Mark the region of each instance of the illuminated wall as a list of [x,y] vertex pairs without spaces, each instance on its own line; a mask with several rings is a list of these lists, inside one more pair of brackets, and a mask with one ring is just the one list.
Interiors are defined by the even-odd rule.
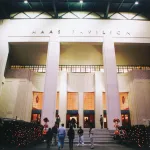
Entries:
[[[60,65],[103,65],[102,43],[89,43],[71,42],[67,42],[65,43],[61,43],[60,52]],[[20,43],[14,44],[11,43],[10,46],[9,55],[9,59],[7,64],[9,67],[10,63],[11,65],[15,64],[24,65],[30,64],[28,65],[44,65],[46,64],[47,54],[47,43],[41,43],[25,43],[24,44]],[[149,54],[150,56],[150,45],[148,44],[133,44],[129,43],[125,44],[125,43],[121,44],[115,43],[115,47],[116,61],[117,65],[150,65]]]
[[[128,97],[128,92],[121,92],[119,93],[120,101],[120,109],[123,110],[129,110],[129,106]],[[103,110],[107,110],[106,107],[107,109],[107,105],[106,100],[107,102],[106,97],[106,95],[103,91],[103,97],[102,95],[103,101]]]
[[87,92],[85,93],[84,94],[84,105],[83,103],[84,107],[84,110],[94,110],[95,108],[95,104],[94,106],[95,100],[95,93],[93,92]]
[[57,92],[56,103],[56,110],[59,110],[59,92]]
[[119,65],[150,65],[150,58],[149,60],[150,52],[150,45],[146,44],[131,44],[127,43],[129,44],[115,44],[116,61],[116,64]]
[[32,105],[33,109],[37,109],[41,110],[42,109],[43,99],[43,93],[41,92],[33,92],[33,107]]
[[67,110],[78,110],[78,93],[74,92],[68,92],[67,95]]
[[119,92],[120,100],[120,106],[121,110],[129,110],[129,106],[128,97],[128,93],[126,92],[121,92],[120,94]]
[[[44,93],[42,92],[33,92],[33,107],[32,105],[33,109],[37,109],[42,110],[43,98]],[[56,106],[56,110],[59,110],[59,92],[57,92]]]
[[[70,42],[71,43],[63,43],[61,44],[60,61],[60,65],[103,65],[103,61],[102,46],[100,43],[92,44],[94,43],[77,43],[79,42],[74,43]],[[141,65],[145,64],[146,65],[150,65],[150,61],[148,56],[150,55],[150,46],[147,44],[131,44],[127,43],[129,44],[115,44],[115,48],[116,60],[117,65]]]
[[63,43],[61,44],[60,59],[60,65],[99,65],[103,64],[102,50],[101,47],[100,43],[94,43],[96,44],[90,43]]

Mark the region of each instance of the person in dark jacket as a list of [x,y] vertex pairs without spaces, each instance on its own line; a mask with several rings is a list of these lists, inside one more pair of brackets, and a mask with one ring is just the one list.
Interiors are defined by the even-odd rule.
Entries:
[[101,130],[102,128],[103,130],[103,116],[101,114],[100,119]]
[[75,136],[75,132],[74,131],[73,126],[70,126],[70,129],[69,129],[67,134],[69,139],[69,149],[72,150],[73,150],[73,141]]
[[57,124],[55,124],[52,128],[53,137],[54,143],[52,144],[57,145],[57,133],[58,127],[57,129]]
[[53,129],[49,128],[46,134],[47,147],[48,148],[50,148],[52,140],[53,135],[52,130]]
[[59,115],[57,115],[56,119],[56,123],[59,129],[59,125],[61,121],[61,120]]

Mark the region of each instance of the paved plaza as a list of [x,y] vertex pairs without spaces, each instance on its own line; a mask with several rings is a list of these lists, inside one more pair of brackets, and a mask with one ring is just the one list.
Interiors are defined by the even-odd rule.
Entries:
[[[137,148],[130,148],[122,145],[116,144],[108,144],[110,145],[106,144],[96,144],[94,150],[134,150]],[[73,150],[90,150],[90,146],[91,145],[87,144],[86,145],[78,147],[75,145],[74,146]],[[39,145],[38,145],[33,148],[37,149],[46,149],[46,144],[44,143]],[[69,150],[69,146],[70,145],[66,144],[63,149],[64,150]],[[58,149],[57,146],[53,146],[49,149],[53,150],[57,150]]]
[[[118,144],[95,144],[94,150],[147,150],[150,148],[134,148],[128,147],[124,145]],[[27,148],[20,148],[18,149],[29,150],[58,150],[58,147],[56,146],[51,146],[51,148],[46,148],[46,143],[44,143],[40,144],[42,143],[38,144],[33,146],[31,146]],[[84,144],[86,145],[82,146],[79,147],[75,144],[73,148],[73,150],[91,150],[90,145],[88,144]],[[0,150],[16,150],[16,148],[6,148],[0,147]],[[69,145],[67,144],[65,144],[63,149],[61,150],[69,150]]]

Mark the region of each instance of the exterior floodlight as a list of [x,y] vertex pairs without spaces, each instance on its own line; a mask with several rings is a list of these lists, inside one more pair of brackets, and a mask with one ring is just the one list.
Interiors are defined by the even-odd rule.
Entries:
[[24,3],[27,4],[29,2],[26,0],[24,0]]
[[140,3],[137,1],[136,0],[135,5],[138,5]]
[[81,5],[83,2],[83,0],[80,0]]

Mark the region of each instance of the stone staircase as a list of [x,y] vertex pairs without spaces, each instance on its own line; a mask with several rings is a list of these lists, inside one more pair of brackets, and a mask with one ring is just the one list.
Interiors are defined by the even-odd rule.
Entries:
[[[113,135],[112,137],[113,132],[106,129],[94,129],[94,143],[97,144],[115,144],[115,141],[113,139]],[[90,144],[89,131],[89,129],[87,128],[82,129],[84,130],[84,143],[86,144]],[[74,129],[75,131],[75,136],[74,143],[77,144],[78,142],[78,137],[77,130],[79,129]],[[67,137],[65,139],[65,143],[68,143],[69,141]],[[67,129],[66,129],[67,131],[69,130]]]

